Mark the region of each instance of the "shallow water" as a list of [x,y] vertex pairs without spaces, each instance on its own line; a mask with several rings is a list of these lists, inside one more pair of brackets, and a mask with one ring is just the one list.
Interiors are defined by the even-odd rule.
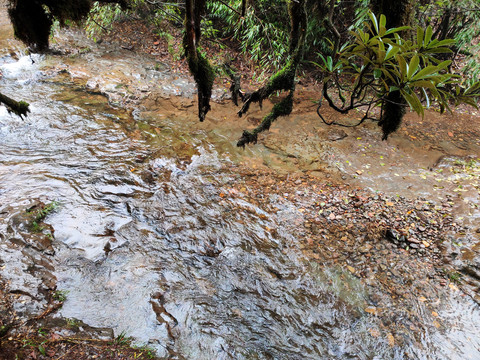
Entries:
[[[292,205],[278,204],[280,211],[275,214],[266,213],[242,197],[223,198],[220,194],[234,179],[229,166],[243,158],[223,133],[199,130],[192,133],[176,118],[166,119],[162,128],[151,127],[144,114],[133,114],[110,105],[104,96],[86,93],[68,82],[53,81],[44,69],[61,60],[34,56],[20,56],[18,61],[8,56],[3,57],[1,87],[10,95],[30,102],[32,112],[25,121],[10,115],[2,108],[0,115],[0,203],[17,209],[35,199],[60,202],[59,209],[47,218],[55,230],[53,265],[58,289],[69,291],[59,316],[78,319],[92,326],[112,328],[117,336],[124,332],[138,343],[154,347],[160,356],[184,359],[473,359],[480,357],[479,314],[477,305],[458,293],[444,293],[436,308],[445,325],[437,329],[433,317],[421,302],[411,307],[425,318],[424,328],[411,331],[404,344],[392,346],[377,317],[364,311],[369,302],[369,292],[357,278],[338,268],[325,268],[306,262],[297,246],[294,230],[284,220],[298,216]],[[34,293],[39,279],[27,274],[28,264],[20,251],[1,241],[2,275],[18,287]],[[264,150],[247,156],[264,156]],[[377,329],[378,335],[372,337],[372,329]],[[109,67],[106,62],[96,67]]]

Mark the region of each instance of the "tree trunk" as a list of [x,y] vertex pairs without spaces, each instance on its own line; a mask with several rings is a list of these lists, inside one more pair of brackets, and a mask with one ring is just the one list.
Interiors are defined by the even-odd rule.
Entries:
[[[387,28],[390,28],[410,25],[413,18],[414,2],[411,0],[397,0],[393,1],[385,0],[372,0],[371,4],[372,10],[378,18],[383,13],[386,17],[386,22]],[[382,127],[383,135],[382,139],[386,140],[390,134],[394,132],[398,129],[405,114],[405,109],[407,105],[406,101],[401,95],[399,91],[394,91],[389,93],[381,105],[382,109],[381,118],[378,125]]]
[[206,115],[210,109],[210,101],[215,74],[213,69],[206,58],[199,50],[199,43],[201,35],[201,27],[200,29],[201,18],[205,10],[205,0],[186,0],[185,27],[185,32],[183,44],[190,71],[193,76],[197,86],[198,98],[198,115],[200,121],[204,121]]
[[407,26],[411,24],[413,16],[414,8],[414,2],[411,0],[397,0],[393,1],[389,0],[372,0],[371,3],[372,10],[377,17],[381,14],[385,14],[387,21],[387,27],[390,28],[402,26]]

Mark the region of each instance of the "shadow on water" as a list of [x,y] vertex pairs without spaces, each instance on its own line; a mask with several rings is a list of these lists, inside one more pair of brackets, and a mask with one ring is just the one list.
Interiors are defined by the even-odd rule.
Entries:
[[[170,122],[168,127],[156,129],[140,121],[127,111],[111,107],[102,95],[89,94],[64,84],[45,81],[45,74],[41,71],[42,57],[23,57],[18,60],[4,59],[2,85],[10,89],[10,95],[30,101],[32,114],[24,121],[0,111],[0,202],[14,208],[23,206],[33,199],[60,202],[59,210],[47,219],[55,228],[53,265],[58,289],[70,291],[59,315],[68,318],[76,318],[92,326],[113,328],[116,335],[125,332],[139,342],[155,347],[160,356],[190,359],[402,359],[475,358],[479,353],[478,327],[479,313],[473,302],[454,296],[442,298],[441,314],[450,325],[438,331],[434,325],[412,335],[406,343],[393,347],[382,329],[381,319],[364,311],[369,292],[357,278],[339,268],[323,268],[305,261],[296,244],[295,233],[281,220],[295,216],[295,209],[285,206],[276,214],[266,213],[240,196],[223,198],[221,189],[235,181],[229,166],[234,159],[221,157],[213,144],[226,142],[222,134],[200,132],[185,135]],[[20,251],[2,241],[2,275],[15,286],[28,289],[39,281],[25,275],[28,264]],[[425,321],[433,321],[420,303],[414,311],[425,312]]]

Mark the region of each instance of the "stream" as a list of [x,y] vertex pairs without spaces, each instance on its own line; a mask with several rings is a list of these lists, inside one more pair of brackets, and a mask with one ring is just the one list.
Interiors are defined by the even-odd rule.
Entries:
[[[215,128],[215,124],[193,125],[195,107],[152,112],[145,110],[129,111],[105,96],[103,87],[115,92],[125,91],[114,71],[135,74],[147,84],[156,82],[168,96],[193,94],[191,81],[176,78],[167,70],[149,70],[148,60],[136,62],[129,58],[116,62],[123,53],[109,52],[100,47],[84,57],[25,55],[22,47],[8,40],[7,24],[2,23],[1,92],[30,103],[31,114],[23,120],[0,109],[0,274],[21,298],[15,309],[25,315],[38,312],[45,305],[44,290],[55,288],[66,293],[66,301],[55,316],[79,321],[92,327],[112,329],[115,335],[124,334],[134,339],[134,343],[151,347],[163,358],[184,359],[480,359],[480,310],[470,298],[446,291],[439,295],[438,315],[449,324],[445,327],[425,326],[419,334],[417,329],[402,344],[392,345],[387,336],[372,336],[372,330],[381,328],[381,319],[365,310],[371,291],[356,277],[342,267],[323,267],[305,260],[296,242],[296,233],[287,220],[299,215],[293,204],[283,204],[277,213],[268,213],[241,196],[222,199],[221,192],[234,181],[232,166],[239,163],[274,163],[288,171],[296,165],[282,160],[278,152],[261,146],[243,151],[235,147],[236,128]],[[15,215],[39,201],[45,203],[58,202],[58,208],[46,218],[54,230],[51,250],[19,246],[18,233],[11,230]],[[98,85],[90,73],[87,87],[81,86],[60,70],[74,65],[77,69],[108,74]],[[429,322],[433,319],[420,301],[411,307]],[[162,120],[162,126],[153,125],[152,117]]]

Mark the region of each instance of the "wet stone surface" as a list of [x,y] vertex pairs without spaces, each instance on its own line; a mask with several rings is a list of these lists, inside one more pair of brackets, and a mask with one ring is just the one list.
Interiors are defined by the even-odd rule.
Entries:
[[[0,304],[7,312],[0,326],[44,314],[41,325],[50,328],[52,342],[64,337],[94,337],[100,340],[127,334],[138,344],[147,344],[163,359],[426,359],[477,358],[480,350],[478,305],[464,293],[476,297],[478,274],[476,242],[478,238],[478,167],[476,159],[464,157],[479,147],[474,141],[466,149],[453,146],[465,142],[465,135],[452,142],[439,130],[440,144],[427,144],[430,137],[407,118],[406,126],[387,143],[379,141],[376,126],[339,131],[319,125],[311,103],[300,99],[292,116],[278,121],[256,146],[239,151],[234,143],[244,127],[252,127],[264,110],[252,108],[246,123],[239,122],[231,105],[214,104],[208,122],[198,124],[192,100],[175,95],[192,96],[192,81],[178,76],[166,67],[156,70],[152,60],[108,43],[94,44],[73,31],[59,40],[59,47],[92,48],[58,56],[3,58],[1,83],[32,104],[32,115],[23,122],[1,111],[0,144],[1,215],[0,270],[5,297]],[[32,231],[39,210],[57,199],[59,208],[42,219],[40,232]],[[61,309],[51,296],[57,291],[64,295]],[[447,148],[456,150],[442,159]]]

